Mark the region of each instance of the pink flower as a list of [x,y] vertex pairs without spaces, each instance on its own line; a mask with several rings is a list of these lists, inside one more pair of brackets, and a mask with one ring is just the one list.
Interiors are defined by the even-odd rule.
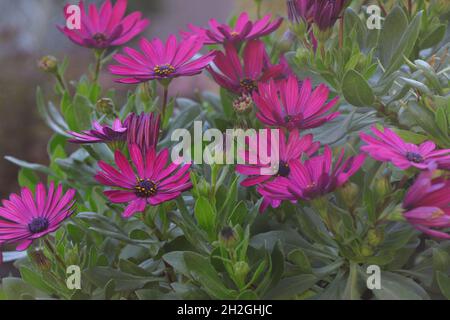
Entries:
[[75,189],[70,189],[64,195],[61,184],[55,189],[54,183],[51,182],[47,193],[45,186],[41,183],[37,184],[35,195],[26,187],[22,188],[20,195],[15,194],[11,194],[8,200],[3,200],[0,209],[0,245],[12,243],[18,243],[17,250],[22,251],[28,248],[34,240],[42,237],[58,229],[64,220],[68,218],[74,211],[73,207],[74,203],[73,199],[75,194]]
[[[244,155],[243,157],[248,164],[252,156],[257,160],[256,164],[237,165],[236,170],[238,173],[249,176],[240,183],[246,187],[257,185],[261,186],[270,181],[276,182],[282,177],[286,178],[290,176],[291,172],[289,165],[291,160],[299,160],[304,155],[310,156],[316,152],[320,146],[320,142],[313,142],[313,136],[309,134],[302,137],[297,130],[290,132],[287,141],[284,133],[279,131],[279,142],[277,142],[279,150],[279,162],[277,172],[273,175],[265,175],[261,173],[263,169],[270,169],[270,163],[267,161],[261,161],[260,154],[268,154],[270,160],[271,140],[270,130],[267,130],[267,144],[258,143],[261,135],[257,134],[258,148],[264,147],[268,150],[249,149],[244,152],[240,152]],[[263,203],[259,210],[262,212],[270,205],[275,208],[281,204],[281,200],[271,198],[265,195]],[[259,186],[258,191],[262,188]]]
[[103,192],[112,203],[129,203],[123,213],[123,217],[127,218],[138,212],[143,212],[147,205],[155,206],[167,201],[177,198],[183,192],[193,187],[190,181],[189,171],[190,164],[180,165],[173,163],[167,166],[167,162],[169,157],[169,150],[163,149],[158,155],[153,148],[143,155],[138,146],[132,145],[129,150],[132,161],[136,170],[134,170],[124,155],[119,151],[115,151],[115,162],[118,170],[102,161],[98,163],[101,169],[95,177],[98,182],[107,186],[118,188],[117,190],[111,190]]
[[108,143],[112,142],[125,141],[127,128],[123,125],[119,118],[114,120],[112,127],[104,125],[103,127],[98,121],[94,121],[92,125],[93,129],[79,133],[72,131],[68,131],[69,134],[75,137],[75,139],[70,139],[69,142],[82,144],[99,143]]
[[183,31],[180,33],[185,37],[190,37],[192,34],[203,35],[205,44],[223,44],[231,42],[231,43],[236,44],[261,37],[270,34],[280,27],[283,19],[279,18],[272,22],[270,21],[271,15],[267,15],[260,20],[250,21],[247,13],[243,12],[237,19],[235,27],[231,27],[226,24],[219,24],[214,18],[209,21],[210,30],[195,26],[191,24],[187,26],[190,30],[189,32]]
[[450,149],[436,150],[436,145],[431,141],[426,141],[419,145],[408,143],[403,140],[394,132],[388,128],[384,128],[383,132],[372,126],[372,131],[376,137],[373,137],[364,133],[360,133],[361,139],[368,144],[363,146],[360,148],[376,160],[386,162],[391,162],[397,167],[404,170],[413,167],[421,169],[428,169],[431,163],[444,161],[450,159]]
[[268,66],[265,60],[266,55],[264,43],[258,40],[252,40],[247,43],[244,49],[243,58],[243,66],[236,48],[231,44],[225,44],[225,54],[221,52],[217,53],[214,63],[218,71],[208,66],[208,70],[218,84],[226,89],[239,95],[250,93],[257,89],[259,83],[268,81],[272,77],[280,76],[284,70],[284,66],[279,65],[273,66]]
[[124,48],[124,54],[115,54],[114,59],[121,65],[113,65],[109,68],[111,73],[123,77],[116,82],[127,83],[138,83],[156,79],[157,80],[170,80],[177,77],[184,76],[190,76],[198,74],[211,62],[215,55],[214,50],[198,58],[193,58],[200,50],[203,45],[202,38],[195,36],[191,37],[179,43],[174,35],[170,35],[165,45],[161,40],[156,38],[150,42],[146,38],[141,39],[140,43],[141,53],[129,47]]
[[342,150],[337,161],[333,165],[333,158],[331,150],[328,146],[325,146],[324,151],[322,155],[316,156],[302,162],[297,160],[292,160],[289,162],[290,172],[290,176],[285,178],[281,178],[276,181],[269,182],[263,186],[260,191],[262,195],[281,200],[287,200],[294,201],[299,199],[310,200],[320,197],[334,191],[337,188],[341,186],[348,181],[350,177],[358,171],[364,162],[366,156],[362,154],[353,157],[353,156],[344,161],[344,150]]
[[433,171],[426,171],[421,173],[415,182],[409,189],[403,201],[403,207],[406,211],[402,214],[415,228],[425,233],[435,237],[446,239],[450,239],[450,234],[442,229],[446,228],[450,228],[450,180],[440,178],[432,179]]
[[[148,19],[142,19],[142,13],[136,12],[124,17],[127,5],[127,0],[118,0],[113,8],[110,0],[108,0],[103,3],[99,11],[94,4],[89,5],[87,13],[81,0],[79,6],[81,10],[81,29],[70,29],[66,26],[58,26],[58,29],[66,35],[70,40],[79,45],[84,47],[101,49],[115,46],[119,46],[131,40],[143,31],[150,23]],[[64,12],[67,20],[69,17],[66,11],[67,7],[66,5]]]
[[258,110],[256,115],[258,119],[266,125],[286,128],[290,130],[295,128],[300,129],[308,129],[317,127],[337,117],[340,113],[336,112],[324,115],[337,104],[338,96],[327,103],[329,93],[329,89],[323,84],[320,85],[313,91],[310,79],[305,79],[299,87],[298,79],[292,75],[287,78],[289,79],[276,82],[272,80],[268,84],[260,83],[258,86],[259,90],[253,93],[253,98]]

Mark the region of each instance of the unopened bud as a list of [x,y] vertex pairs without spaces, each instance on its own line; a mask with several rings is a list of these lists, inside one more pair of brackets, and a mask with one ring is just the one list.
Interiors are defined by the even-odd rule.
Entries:
[[50,260],[46,257],[43,251],[34,251],[29,253],[29,255],[34,264],[41,270],[43,271],[47,271],[51,269],[52,264]]
[[53,73],[57,72],[58,66],[58,59],[53,56],[45,56],[41,58],[38,63],[38,67],[42,70],[49,73]]
[[391,192],[391,188],[390,177],[391,173],[392,172],[388,171],[383,173],[381,177],[375,180],[374,188],[376,193],[379,197],[383,197],[387,195]]
[[233,107],[236,112],[241,114],[246,113],[247,113],[252,110],[253,102],[251,96],[246,94],[243,94],[243,95],[233,101]]
[[361,254],[365,257],[369,257],[373,255],[374,254],[374,250],[372,249],[373,248],[367,245],[363,245],[361,249]]
[[219,238],[220,243],[226,248],[230,249],[234,247],[238,242],[239,241],[238,236],[236,232],[232,227],[226,226],[220,231]]
[[346,182],[340,189],[339,191],[341,195],[342,198],[347,206],[351,207],[354,205],[359,193],[359,186],[354,183],[350,182]]
[[202,179],[197,185],[198,191],[202,196],[208,196],[210,194],[211,186],[206,180]]
[[367,240],[369,245],[374,247],[378,246],[382,242],[384,238],[384,234],[383,230],[379,229],[370,229],[367,234]]
[[248,264],[244,261],[237,261],[233,266],[234,275],[239,279],[241,279],[241,281],[244,281],[250,271],[250,268]]
[[114,104],[111,98],[102,98],[97,101],[96,106],[97,111],[101,114],[110,115],[114,115]]

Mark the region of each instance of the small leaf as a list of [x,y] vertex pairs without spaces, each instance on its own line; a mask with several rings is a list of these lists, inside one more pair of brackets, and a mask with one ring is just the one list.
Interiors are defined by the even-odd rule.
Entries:
[[343,94],[346,100],[353,105],[359,107],[370,106],[373,104],[375,97],[371,88],[368,83],[361,74],[354,70],[349,70],[345,75],[343,80],[342,87]]

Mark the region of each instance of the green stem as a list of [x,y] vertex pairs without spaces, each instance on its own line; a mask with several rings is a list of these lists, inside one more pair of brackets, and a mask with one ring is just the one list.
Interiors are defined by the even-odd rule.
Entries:
[[162,109],[161,113],[162,123],[165,123],[165,118],[167,106],[168,100],[168,85],[164,85],[163,88],[164,89],[163,96]]
[[96,83],[98,82],[100,71],[102,66],[102,62],[105,51],[104,49],[102,50],[96,50],[95,53],[96,62],[95,65],[95,69],[93,78],[93,82]]

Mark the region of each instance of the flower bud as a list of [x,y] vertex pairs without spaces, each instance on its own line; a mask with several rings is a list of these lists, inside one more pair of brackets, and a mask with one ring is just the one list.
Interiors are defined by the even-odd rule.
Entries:
[[341,196],[345,203],[348,207],[352,207],[354,205],[359,193],[359,188],[356,184],[349,181],[344,184],[339,190]]
[[379,229],[370,229],[367,234],[367,241],[370,246],[375,247],[379,245],[384,239],[384,234],[383,230]]
[[110,115],[114,115],[114,104],[111,98],[102,98],[97,101],[96,106],[97,111],[101,114]]
[[198,183],[197,188],[199,193],[203,196],[207,196],[210,194],[211,186],[206,180],[203,179]]
[[56,73],[58,69],[58,59],[53,56],[48,55],[41,58],[38,63],[38,67],[42,70],[49,73]]
[[391,192],[390,173],[391,172],[386,172],[379,178],[375,180],[374,188],[376,193],[379,197],[383,197],[387,195]]
[[246,94],[243,94],[243,95],[233,101],[233,107],[236,112],[240,114],[242,114],[250,112],[252,110],[253,102],[251,96]]
[[226,226],[220,232],[219,237],[219,241],[225,248],[230,249],[235,247],[239,240],[238,234],[236,232],[232,227]]
[[245,279],[250,271],[250,268],[248,264],[244,261],[237,261],[233,266],[233,271],[235,276],[243,282],[245,281]]
[[363,245],[361,249],[361,254],[365,257],[369,257],[373,255],[374,254],[374,250],[372,249],[373,248],[367,245]]
[[47,271],[51,269],[52,264],[50,260],[46,257],[43,251],[33,251],[29,253],[29,255],[31,259],[38,268],[43,271]]

